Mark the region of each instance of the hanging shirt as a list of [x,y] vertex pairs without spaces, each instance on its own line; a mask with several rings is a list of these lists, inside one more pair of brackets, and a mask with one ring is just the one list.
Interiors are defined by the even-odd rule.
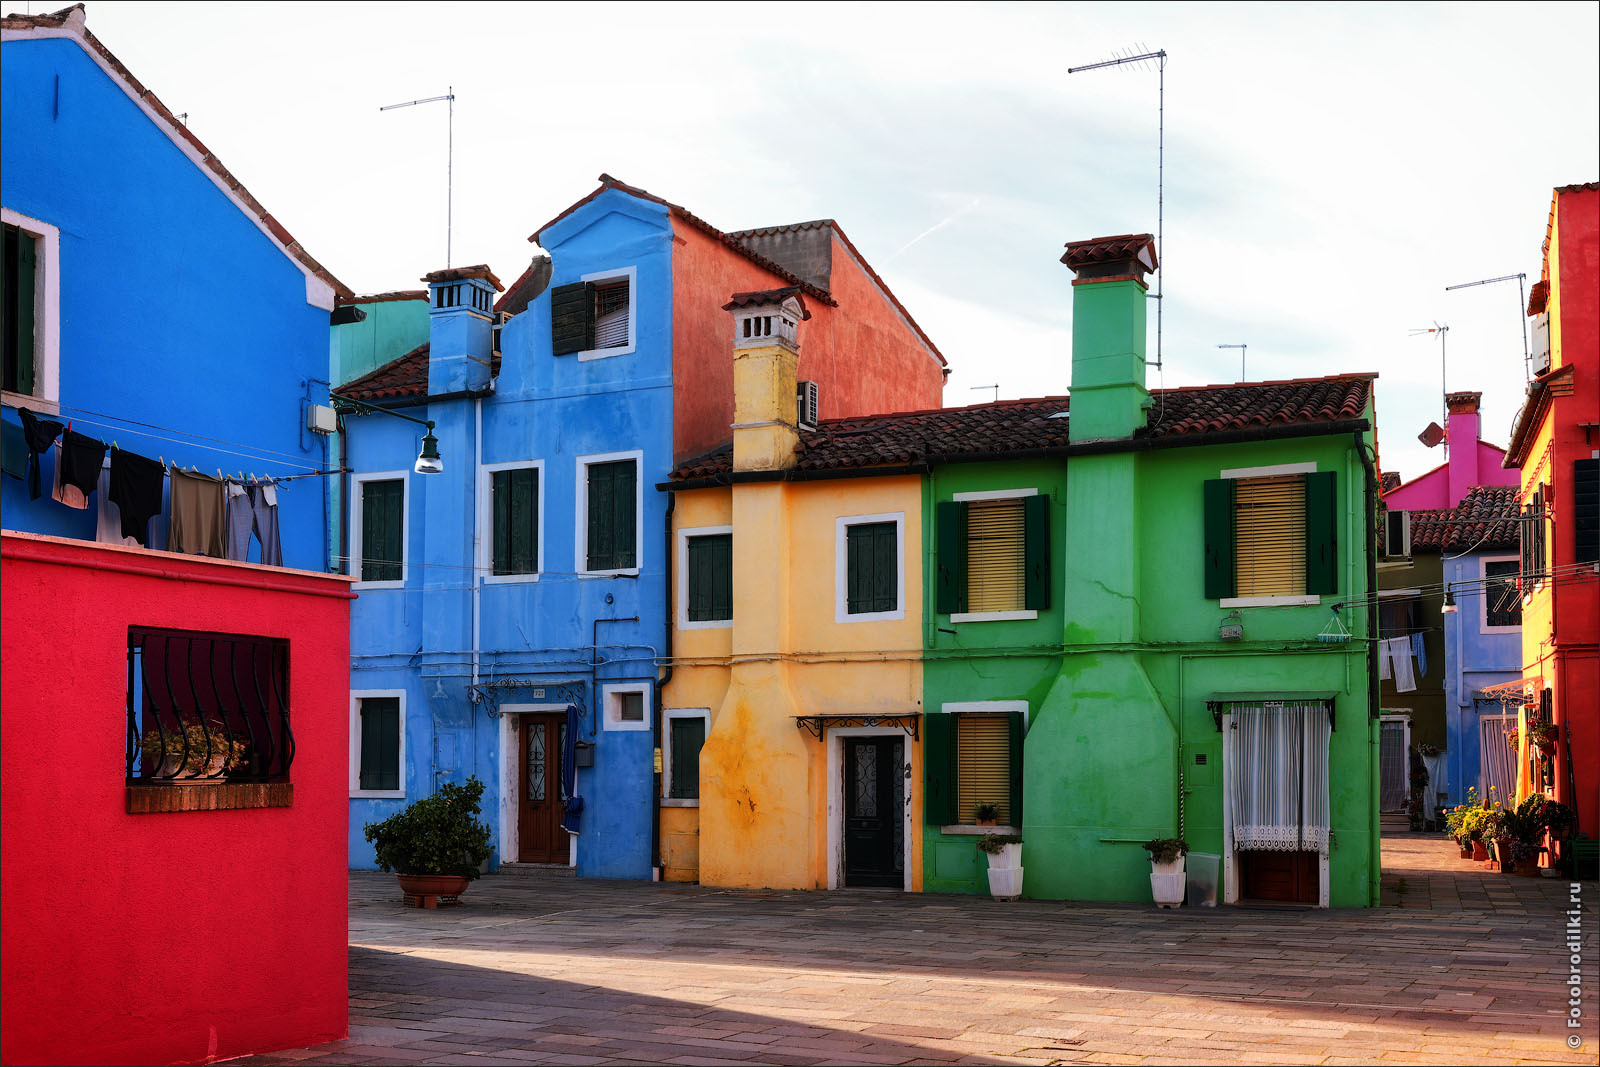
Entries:
[[162,463],[115,447],[112,452],[108,495],[118,508],[121,534],[153,548],[149,524],[162,510],[166,473]]
[[1425,632],[1419,632],[1411,635],[1411,650],[1417,661],[1417,677],[1426,677],[1428,673],[1428,662],[1426,650]]
[[174,467],[171,471],[169,550],[225,559],[224,490],[221,479],[194,472],[186,472]]
[[97,516],[96,539],[99,543],[118,544],[136,546],[141,543],[136,539],[123,534],[121,510],[112,498],[110,487],[112,475],[110,468],[103,468],[97,486]]
[[22,423],[27,447],[29,451],[27,466],[27,478],[30,499],[37,499],[42,495],[39,456],[57,440],[64,428],[63,424],[54,420],[40,419],[31,411],[25,408],[19,408],[18,413]]

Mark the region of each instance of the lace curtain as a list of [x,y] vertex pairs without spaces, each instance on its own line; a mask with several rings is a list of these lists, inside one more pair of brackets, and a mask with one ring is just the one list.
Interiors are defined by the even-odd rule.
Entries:
[[1309,851],[1327,854],[1329,838],[1329,798],[1328,755],[1331,732],[1326,705],[1320,702],[1286,702],[1281,705],[1237,704],[1232,707],[1231,727],[1224,732],[1224,759],[1234,848],[1242,850]]

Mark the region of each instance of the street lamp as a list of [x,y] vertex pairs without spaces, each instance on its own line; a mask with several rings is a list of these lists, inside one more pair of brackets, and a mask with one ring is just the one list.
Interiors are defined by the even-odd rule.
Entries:
[[438,448],[438,441],[434,433],[435,423],[430,420],[421,419],[337,393],[329,393],[335,405],[345,411],[358,410],[363,413],[380,413],[422,425],[426,431],[422,439],[421,449],[413,469],[418,474],[441,474],[444,468]]

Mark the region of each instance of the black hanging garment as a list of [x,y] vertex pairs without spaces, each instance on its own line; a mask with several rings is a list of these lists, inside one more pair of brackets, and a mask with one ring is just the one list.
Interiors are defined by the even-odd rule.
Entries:
[[68,429],[62,439],[60,481],[78,490],[85,500],[95,490],[107,449],[106,443]]
[[38,499],[41,495],[41,480],[39,455],[53,444],[64,428],[63,424],[54,420],[42,419],[26,408],[18,408],[18,413],[22,421],[28,449],[27,481],[30,499]]
[[150,520],[161,512],[165,469],[158,461],[114,447],[111,452],[110,495],[120,510],[122,535],[132,537],[148,547],[148,533]]

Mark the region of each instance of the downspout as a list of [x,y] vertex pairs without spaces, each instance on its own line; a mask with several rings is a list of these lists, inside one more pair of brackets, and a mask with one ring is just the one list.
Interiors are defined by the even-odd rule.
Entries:
[[337,420],[339,441],[340,497],[338,573],[349,575],[349,562],[350,472],[348,458],[348,435],[345,415],[339,414]]
[[653,752],[652,835],[651,851],[653,880],[661,881],[664,869],[661,852],[661,812],[664,727],[664,691],[674,674],[673,641],[675,623],[673,535],[673,518],[676,500],[675,492],[669,489],[664,524],[665,553],[663,557],[666,563],[664,584],[666,611],[665,615],[666,623],[663,647],[664,673],[656,680],[653,723]]
[[[1371,752],[1369,759],[1369,781],[1376,786],[1378,769],[1377,737],[1373,735],[1373,724],[1380,718],[1380,686],[1376,649],[1372,641],[1378,631],[1377,566],[1376,546],[1372,526],[1376,512],[1378,477],[1360,430],[1352,432],[1355,448],[1361,459],[1365,473],[1365,507],[1363,516],[1367,579],[1366,588],[1367,612],[1367,663],[1369,706],[1368,735]],[[1369,906],[1378,906],[1380,902],[1381,868],[1381,824],[1377,803],[1372,803],[1369,814],[1370,862],[1369,891]]]
[[482,525],[480,519],[479,495],[483,461],[482,432],[482,395],[474,398],[475,418],[475,461],[471,487],[472,555],[469,573],[472,577],[471,588],[471,686],[469,693],[475,693],[480,681],[480,660],[481,592],[484,579],[478,568],[481,557]]

